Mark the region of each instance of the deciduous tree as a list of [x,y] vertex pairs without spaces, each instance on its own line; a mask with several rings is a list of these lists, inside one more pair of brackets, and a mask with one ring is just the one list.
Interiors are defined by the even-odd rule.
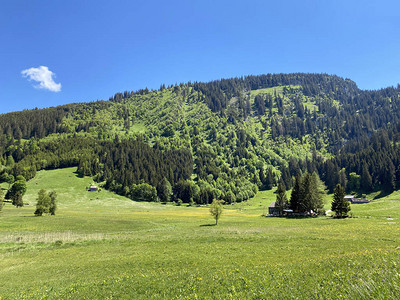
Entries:
[[54,191],[50,191],[52,192],[49,192],[50,201],[49,212],[51,215],[55,215],[55,213],[57,209],[56,198],[57,200],[57,193]]
[[51,199],[49,195],[46,191],[45,189],[41,189],[38,193],[37,203],[36,205],[36,209],[34,213],[37,216],[42,216],[42,215],[50,212]]
[[223,205],[224,201],[222,200],[220,200],[214,199],[211,205],[210,210],[211,215],[213,216],[216,221],[216,225],[218,225],[218,221],[222,213],[223,209]]
[[161,202],[169,202],[172,195],[172,187],[169,181],[164,177],[159,183],[157,186],[157,194]]
[[279,211],[279,215],[283,215],[283,210],[287,208],[288,206],[288,202],[286,194],[286,190],[283,183],[281,182],[280,182],[277,189],[276,202],[276,206]]
[[12,200],[12,204],[18,207],[22,207],[23,203],[22,198],[25,193],[27,188],[25,178],[21,177],[23,176],[18,176],[16,181],[15,181],[11,187],[7,192],[5,197],[6,199],[10,199]]

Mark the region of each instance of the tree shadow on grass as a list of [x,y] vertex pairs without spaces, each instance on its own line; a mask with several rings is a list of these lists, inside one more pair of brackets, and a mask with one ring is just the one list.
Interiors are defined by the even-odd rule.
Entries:
[[388,192],[386,192],[382,190],[383,191],[379,191],[381,192],[372,199],[376,200],[387,196],[392,193]]
[[74,175],[78,178],[84,178],[84,176],[82,176],[82,174],[77,171],[74,171],[73,174],[76,174]]
[[204,224],[200,225],[200,227],[207,227],[216,226],[216,224]]

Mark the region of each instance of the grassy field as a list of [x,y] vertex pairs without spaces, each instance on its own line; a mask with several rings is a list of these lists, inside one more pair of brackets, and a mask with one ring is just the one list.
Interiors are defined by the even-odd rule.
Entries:
[[[77,178],[73,168],[59,170],[38,172],[37,177],[28,183],[28,191],[23,200],[31,205],[18,209],[7,203],[0,215],[0,299],[85,299],[108,299],[115,298],[138,299],[289,299],[293,298],[302,299],[398,299],[400,295],[400,193],[396,193],[367,204],[351,206],[355,218],[338,220],[327,217],[308,219],[265,218],[261,216],[275,197],[271,191],[261,192],[250,201],[226,207],[217,227],[205,207],[181,207],[151,203],[138,203],[105,191],[88,193],[84,188],[92,183],[91,178]],[[56,216],[33,217],[35,199],[40,188],[58,191],[59,209]]]

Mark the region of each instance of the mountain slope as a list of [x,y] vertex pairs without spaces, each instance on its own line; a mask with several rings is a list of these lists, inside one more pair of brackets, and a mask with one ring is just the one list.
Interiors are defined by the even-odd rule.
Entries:
[[[302,172],[318,172],[331,191],[338,181],[346,186],[347,181],[363,181],[368,174],[373,178],[369,189],[376,188],[389,192],[397,187],[395,182],[400,179],[399,150],[400,87],[383,89],[378,91],[362,91],[350,80],[324,74],[305,74],[297,73],[254,76],[220,80],[207,83],[190,83],[167,87],[163,86],[157,91],[142,90],[135,92],[118,93],[107,101],[66,105],[54,108],[17,112],[0,116],[0,143],[3,164],[2,173],[23,174],[30,179],[38,169],[77,165],[81,173],[87,175],[96,175],[97,180],[106,182],[106,187],[133,198],[132,192],[139,184],[150,183],[160,194],[163,177],[167,178],[172,187],[173,199],[180,199],[186,202],[208,203],[214,198],[223,198],[228,202],[245,200],[254,195],[258,188],[270,188],[280,180],[284,182],[287,189],[291,188],[293,177]],[[133,142],[147,144],[152,148],[139,147],[146,157],[152,157],[157,150],[172,161],[171,171],[166,170],[163,163],[153,160],[152,167],[139,168],[136,154],[127,150]],[[50,162],[46,158],[49,147],[61,153]],[[356,182],[347,191],[366,192],[367,188]],[[164,170],[160,176],[150,176],[146,169]],[[178,156],[168,156],[167,151],[177,151]],[[123,148],[117,156],[112,148]],[[178,155],[186,157],[179,163]],[[187,171],[177,172],[181,167]]]

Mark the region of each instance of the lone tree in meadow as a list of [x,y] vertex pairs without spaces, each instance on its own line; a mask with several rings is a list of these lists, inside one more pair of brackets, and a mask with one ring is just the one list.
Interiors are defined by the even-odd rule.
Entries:
[[222,200],[218,200],[214,199],[211,205],[210,210],[211,215],[215,218],[216,221],[216,225],[218,225],[218,221],[222,213],[223,209],[223,205],[224,201]]
[[345,194],[344,188],[339,184],[335,187],[334,192],[334,198],[332,204],[331,210],[335,212],[336,216],[340,218],[348,216],[347,215],[347,213],[351,210],[349,201],[348,201],[344,198]]
[[34,213],[37,216],[41,216],[44,214],[48,214],[55,215],[56,208],[56,196],[57,198],[56,192],[53,191],[48,193],[43,189],[41,189],[38,193],[37,203],[36,205],[36,209]]

